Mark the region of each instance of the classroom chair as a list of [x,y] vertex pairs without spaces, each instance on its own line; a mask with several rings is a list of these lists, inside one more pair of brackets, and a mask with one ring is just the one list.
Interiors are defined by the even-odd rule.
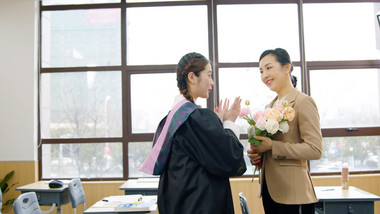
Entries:
[[70,182],[68,186],[69,188],[69,193],[72,206],[74,210],[74,214],[76,214],[76,209],[79,204],[83,204],[83,212],[85,209],[85,193],[83,188],[81,182],[80,178],[73,178]]
[[39,205],[36,194],[35,192],[26,192],[28,193],[24,193],[17,197],[13,204],[14,212],[16,214],[41,214],[40,206]]
[[243,214],[250,214],[250,212],[248,206],[247,200],[244,196],[242,192],[239,193],[240,202],[242,213]]

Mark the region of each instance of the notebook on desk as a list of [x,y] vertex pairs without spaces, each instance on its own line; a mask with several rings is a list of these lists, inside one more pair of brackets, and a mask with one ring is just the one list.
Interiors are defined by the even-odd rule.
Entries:
[[103,199],[95,203],[92,207],[95,208],[114,208],[118,205],[124,203],[131,203],[138,200],[143,197],[142,196],[141,194],[138,194],[134,195],[127,195],[113,196],[102,198]]
[[147,199],[145,200],[132,202],[130,203],[122,203],[116,206],[114,209],[117,212],[149,212],[156,206],[157,200],[155,199]]

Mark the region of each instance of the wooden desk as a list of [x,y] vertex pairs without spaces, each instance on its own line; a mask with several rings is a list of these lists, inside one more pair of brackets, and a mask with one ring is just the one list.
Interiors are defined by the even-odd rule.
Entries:
[[341,186],[314,186],[318,200],[316,206],[316,213],[321,214],[336,214],[363,213],[367,214],[374,213],[374,201],[379,201],[380,197],[378,196],[352,186],[350,186],[348,190],[343,190]]
[[57,213],[60,214],[62,213],[62,209],[61,206],[70,202],[70,200],[67,181],[66,183],[65,181],[63,187],[59,188],[49,188],[48,183],[50,182],[48,181],[40,181],[33,183],[29,184],[19,187],[16,188],[17,191],[21,191],[21,193],[31,192],[35,192],[37,196],[38,201],[40,206],[57,206]]
[[[112,196],[106,197],[100,200],[93,205],[89,208],[84,211],[83,214],[115,214],[118,213],[114,211],[114,209],[117,205],[121,203],[125,203],[135,201],[137,201],[137,198],[142,195],[141,194],[137,195],[130,195]],[[121,212],[119,213],[132,214],[144,214],[142,213],[151,214],[155,214],[157,211],[157,204],[151,208],[149,212]],[[153,199],[157,200],[157,195],[151,195],[149,196],[142,196],[142,200],[149,200]]]
[[125,195],[135,194],[150,195],[157,195],[158,186],[159,180],[159,178],[140,178],[138,179],[129,179],[119,187],[120,190],[124,190],[125,191]]

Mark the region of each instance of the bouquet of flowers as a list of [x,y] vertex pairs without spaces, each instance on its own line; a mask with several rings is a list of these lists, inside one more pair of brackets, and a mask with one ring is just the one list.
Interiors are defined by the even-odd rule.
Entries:
[[[262,136],[270,138],[279,133],[284,133],[288,132],[289,128],[288,121],[292,121],[295,116],[295,112],[293,108],[289,106],[287,101],[285,100],[281,103],[273,106],[273,108],[267,108],[263,111],[258,111],[252,116],[248,107],[250,104],[249,100],[245,101],[246,107],[242,108],[240,112],[239,116],[247,121],[250,127],[247,129],[248,139],[249,143],[257,145],[261,145],[261,141],[255,139],[254,136]],[[256,163],[252,179],[252,181],[257,170],[259,173],[259,184],[260,182],[260,175],[262,164],[262,158],[258,163]],[[262,156],[262,154],[259,155]]]

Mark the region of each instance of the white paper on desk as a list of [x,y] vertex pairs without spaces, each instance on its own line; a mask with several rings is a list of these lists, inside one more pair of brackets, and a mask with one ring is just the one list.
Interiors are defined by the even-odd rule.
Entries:
[[128,203],[132,203],[138,201],[142,198],[142,195],[140,194],[136,194],[132,195],[127,195],[111,196],[103,198],[103,200],[108,200],[106,201],[111,202]]
[[143,196],[140,194],[136,194],[134,195],[126,195],[112,196],[106,197],[99,201],[95,203],[92,207],[93,208],[113,208],[122,203],[134,203],[138,201],[142,198],[142,201],[148,201],[154,200],[156,204],[157,200],[157,196]]
[[137,179],[137,183],[158,183],[159,181],[159,177],[157,178],[139,178]]
[[133,203],[139,200],[142,196],[141,194],[137,194],[133,195],[128,195],[112,196],[106,197],[99,201],[95,203],[92,207],[95,208],[113,208],[122,203]]
[[97,202],[91,207],[96,208],[113,208],[119,204],[121,203],[116,201],[113,202],[99,201]]

